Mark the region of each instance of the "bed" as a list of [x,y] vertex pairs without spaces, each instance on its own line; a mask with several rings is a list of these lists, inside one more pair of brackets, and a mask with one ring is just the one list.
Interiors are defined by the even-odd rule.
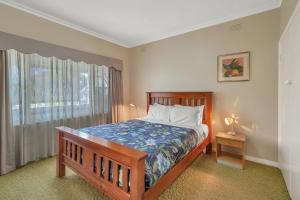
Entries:
[[195,106],[204,105],[203,116],[201,125],[202,129],[198,129],[191,127],[153,121],[144,118],[126,121],[120,123],[103,125],[76,130],[66,127],[57,127],[57,142],[58,146],[57,159],[57,176],[62,178],[65,174],[65,167],[67,166],[80,175],[88,182],[101,191],[113,199],[155,199],[191,164],[194,159],[206,149],[207,154],[211,152],[211,126],[212,96],[212,92],[147,92],[147,111],[152,104]]

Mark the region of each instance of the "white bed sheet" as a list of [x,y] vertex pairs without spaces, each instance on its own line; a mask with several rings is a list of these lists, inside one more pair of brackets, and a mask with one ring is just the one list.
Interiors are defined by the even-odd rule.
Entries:
[[143,118],[136,118],[139,120],[146,121],[154,123],[158,123],[163,124],[174,126],[180,127],[193,129],[198,135],[198,142],[196,143],[200,144],[203,140],[207,138],[208,134],[208,126],[205,124],[196,125],[188,124],[183,124],[167,122],[159,120],[156,120],[150,119],[146,117],[141,117]]

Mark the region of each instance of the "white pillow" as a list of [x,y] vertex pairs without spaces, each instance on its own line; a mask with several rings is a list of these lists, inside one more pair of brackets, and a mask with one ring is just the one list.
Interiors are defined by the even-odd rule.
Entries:
[[198,125],[202,124],[203,116],[204,105],[200,106],[189,106],[175,105],[176,108],[179,108],[189,110],[188,112],[184,112],[182,111],[185,115],[189,112],[191,116],[192,115],[196,118],[194,119],[196,124],[197,125]]
[[157,120],[164,122],[170,122],[170,111],[173,106],[167,106],[158,104],[154,104],[149,106],[149,109],[147,117],[148,119]]

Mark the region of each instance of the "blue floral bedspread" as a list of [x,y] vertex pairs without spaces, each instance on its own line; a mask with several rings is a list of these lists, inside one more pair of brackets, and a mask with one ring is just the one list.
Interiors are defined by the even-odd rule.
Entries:
[[115,142],[147,153],[148,155],[145,161],[145,185],[146,189],[149,188],[156,183],[158,179],[162,176],[196,146],[199,138],[198,134],[192,129],[161,124],[138,120],[130,120],[128,121],[122,122],[115,124],[109,124],[79,129],[79,131],[95,136],[98,136],[107,140]]

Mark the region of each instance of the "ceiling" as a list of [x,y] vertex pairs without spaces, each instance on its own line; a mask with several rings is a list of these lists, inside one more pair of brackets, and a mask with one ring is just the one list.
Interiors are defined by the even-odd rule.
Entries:
[[120,45],[126,47],[132,47],[158,40],[191,31],[221,23],[242,17],[277,8],[281,5],[281,0],[0,0],[0,2],[69,27]]

